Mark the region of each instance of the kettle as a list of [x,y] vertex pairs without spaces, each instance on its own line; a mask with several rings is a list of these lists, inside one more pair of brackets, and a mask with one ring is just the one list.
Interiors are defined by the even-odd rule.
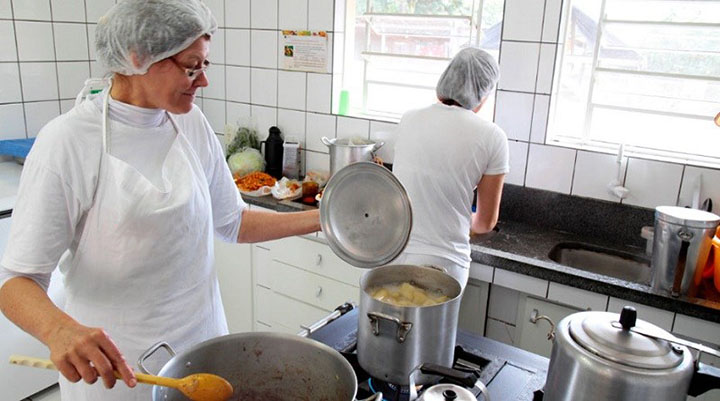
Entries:
[[273,126],[269,128],[269,134],[266,140],[261,141],[261,149],[263,144],[265,145],[264,153],[266,164],[266,172],[270,175],[277,179],[282,178],[283,156],[283,147],[284,141],[281,135],[280,128]]

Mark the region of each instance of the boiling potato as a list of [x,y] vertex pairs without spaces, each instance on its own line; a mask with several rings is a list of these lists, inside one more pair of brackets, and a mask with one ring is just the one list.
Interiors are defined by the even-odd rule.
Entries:
[[388,284],[372,288],[368,292],[374,299],[397,306],[411,307],[426,306],[430,306],[447,302],[450,298],[441,293],[439,290],[431,290],[425,289],[408,282],[404,282],[399,284]]

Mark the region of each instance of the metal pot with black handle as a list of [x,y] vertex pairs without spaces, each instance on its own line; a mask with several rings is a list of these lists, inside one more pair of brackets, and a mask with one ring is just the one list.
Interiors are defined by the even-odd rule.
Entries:
[[660,328],[642,320],[638,320],[635,308],[625,307],[620,314],[605,312],[581,312],[573,314],[561,320],[556,329],[545,388],[543,401],[568,401],[572,400],[599,401],[611,400],[618,401],[650,400],[657,401],[684,401],[688,395],[697,396],[711,389],[720,388],[720,370],[697,361],[691,350],[720,355],[716,350],[680,339]]

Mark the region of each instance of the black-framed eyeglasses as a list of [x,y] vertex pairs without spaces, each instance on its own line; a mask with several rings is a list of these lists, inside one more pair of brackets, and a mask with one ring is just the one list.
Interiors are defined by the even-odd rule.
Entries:
[[168,57],[173,63],[184,71],[188,78],[195,80],[200,74],[205,72],[210,65],[211,64],[209,60],[204,60],[203,65],[199,68],[188,68],[183,65],[177,61],[174,57]]

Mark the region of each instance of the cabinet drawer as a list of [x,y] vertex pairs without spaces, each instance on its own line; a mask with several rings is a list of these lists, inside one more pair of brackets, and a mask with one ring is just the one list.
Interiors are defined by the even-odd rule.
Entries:
[[280,245],[271,247],[271,254],[273,259],[298,268],[354,286],[359,286],[359,280],[365,270],[353,266],[347,263],[334,254],[328,245],[316,241],[298,237],[292,237],[285,239]]
[[327,310],[331,310],[345,302],[350,301],[357,303],[359,296],[359,288],[308,272],[280,262],[273,260],[273,274],[274,280],[272,287],[274,291],[295,299]]
[[252,250],[252,262],[254,283],[261,285],[267,288],[271,286],[272,277],[271,264],[271,254],[269,250],[253,245]]
[[256,301],[258,308],[257,320],[275,328],[279,325],[292,330],[293,335],[301,331],[302,325],[308,325],[313,323],[328,315],[331,311],[312,306],[285,296],[264,288],[258,286]]

